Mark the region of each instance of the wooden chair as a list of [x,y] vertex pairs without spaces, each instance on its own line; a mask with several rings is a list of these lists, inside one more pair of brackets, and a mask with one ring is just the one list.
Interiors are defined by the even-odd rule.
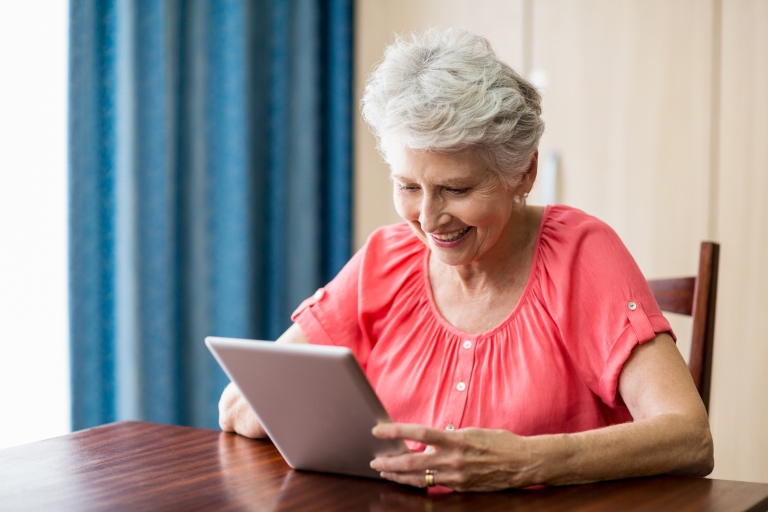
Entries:
[[664,311],[693,316],[693,331],[689,362],[689,369],[703,402],[708,411],[710,394],[712,361],[719,259],[719,244],[711,242],[701,242],[698,276],[691,277],[647,280],[660,308]]

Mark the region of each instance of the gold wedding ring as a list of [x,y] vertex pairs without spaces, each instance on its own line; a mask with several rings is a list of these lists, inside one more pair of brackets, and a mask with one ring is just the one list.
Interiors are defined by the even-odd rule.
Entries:
[[431,469],[427,469],[425,476],[426,484],[429,488],[430,487],[434,486],[435,484],[434,480],[435,470]]

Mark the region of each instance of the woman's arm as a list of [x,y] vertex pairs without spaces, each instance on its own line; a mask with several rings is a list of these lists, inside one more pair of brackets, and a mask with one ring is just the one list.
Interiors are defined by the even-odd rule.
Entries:
[[669,335],[664,332],[651,341],[634,348],[619,377],[619,392],[634,418],[633,422],[580,433],[521,437],[507,431],[470,428],[449,432],[414,425],[392,424],[378,425],[374,431],[376,437],[412,439],[433,446],[429,451],[390,457],[379,457],[371,463],[385,478],[416,486],[425,486],[425,469],[435,469],[435,483],[457,489],[483,491],[540,484],[563,485],[667,473],[702,476],[710,473],[714,465],[712,440],[706,412],[683,360]]
[[[263,438],[267,435],[250,407],[234,383],[230,383],[223,392],[219,402],[219,424],[221,429],[226,432],[234,432],[250,438]],[[294,323],[275,343],[309,343],[298,325]]]
[[685,363],[670,336],[664,333],[647,343],[636,347],[622,369],[619,379],[619,392],[634,418],[634,422],[573,435],[572,446],[568,451],[569,466],[582,469],[569,476],[551,470],[549,478],[554,484],[580,483],[601,480],[668,473],[695,476],[706,476],[714,468],[713,447],[707,414]]

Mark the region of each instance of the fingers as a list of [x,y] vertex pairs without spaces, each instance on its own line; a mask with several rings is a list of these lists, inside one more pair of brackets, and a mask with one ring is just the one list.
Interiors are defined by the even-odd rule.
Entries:
[[[419,425],[409,424],[388,423],[378,425],[372,430],[375,436],[384,439],[406,439],[420,442],[428,445],[424,452],[378,457],[371,462],[371,467],[376,470],[388,474],[398,474],[397,478],[388,478],[397,481],[404,479],[409,482],[416,482],[424,476],[424,471],[429,468],[443,467],[447,464],[452,464],[453,455],[444,451],[456,445],[460,435],[455,432],[448,432]],[[417,485],[413,483],[409,485]]]
[[[422,488],[427,487],[426,480],[426,476],[425,472],[415,473],[381,472],[382,478],[406,485]],[[436,480],[434,485],[440,485]]]
[[[453,450],[445,450],[441,453],[415,453],[389,457],[380,457],[371,462],[371,467],[379,471],[382,478],[406,485],[423,488],[427,486],[427,470],[432,470],[432,484],[448,487],[458,491],[475,490],[483,490],[483,485],[478,486],[476,479],[478,472],[470,466],[464,458]],[[485,490],[494,490],[509,487],[509,484],[496,485],[491,481]]]
[[225,389],[219,402],[219,424],[221,429],[226,432],[234,432],[246,437],[255,438],[261,438],[266,437],[266,433],[254,413],[237,388],[234,384],[230,383]]
[[382,423],[373,428],[373,435],[379,438],[386,439],[405,439],[420,442],[427,445],[433,445],[439,447],[454,446],[458,439],[457,433],[445,431],[414,424],[392,423]]
[[371,462],[371,467],[380,472],[383,478],[403,484],[419,487],[427,487],[426,469],[434,470],[434,484],[449,487],[457,491],[472,490],[488,490],[509,487],[508,483],[489,482],[485,479],[477,480],[478,475],[486,474],[489,466],[487,460],[489,447],[507,445],[513,435],[506,431],[500,431],[469,428],[448,432],[417,425],[401,424],[379,424],[374,430],[374,434],[380,438],[413,440],[426,444],[427,448],[424,452],[378,457]]
[[234,422],[233,407],[239,396],[239,392],[232,382],[225,387],[218,404],[219,414],[219,424],[221,429],[226,432],[234,432]]
[[440,465],[440,455],[436,453],[408,453],[399,455],[378,457],[371,462],[371,467],[376,470],[382,472],[395,472],[402,473],[419,472],[423,474],[426,469],[435,467]]
[[263,438],[267,437],[266,431],[264,429],[253,411],[247,403],[243,399],[238,417],[242,426],[235,431],[239,434],[250,438]]
[[[456,471],[450,470],[434,470],[432,484],[452,488],[455,490],[465,490],[468,480],[466,476]],[[384,478],[402,484],[422,488],[428,487],[426,476],[426,471],[417,471],[405,473],[384,471],[379,474]]]

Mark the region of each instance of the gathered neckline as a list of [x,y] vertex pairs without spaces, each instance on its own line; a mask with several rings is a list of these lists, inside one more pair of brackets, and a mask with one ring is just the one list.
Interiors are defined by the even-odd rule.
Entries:
[[422,263],[423,273],[423,283],[426,289],[427,301],[434,317],[444,328],[453,334],[464,339],[476,340],[490,337],[500,331],[515,318],[529,295],[536,275],[538,275],[538,266],[540,258],[541,239],[545,224],[551,211],[552,205],[547,205],[544,210],[535,242],[533,257],[528,277],[522,293],[515,306],[505,319],[489,330],[482,333],[473,334],[462,331],[446,320],[440,312],[436,304],[429,278],[429,257],[431,252],[428,246],[424,243],[424,254]]

